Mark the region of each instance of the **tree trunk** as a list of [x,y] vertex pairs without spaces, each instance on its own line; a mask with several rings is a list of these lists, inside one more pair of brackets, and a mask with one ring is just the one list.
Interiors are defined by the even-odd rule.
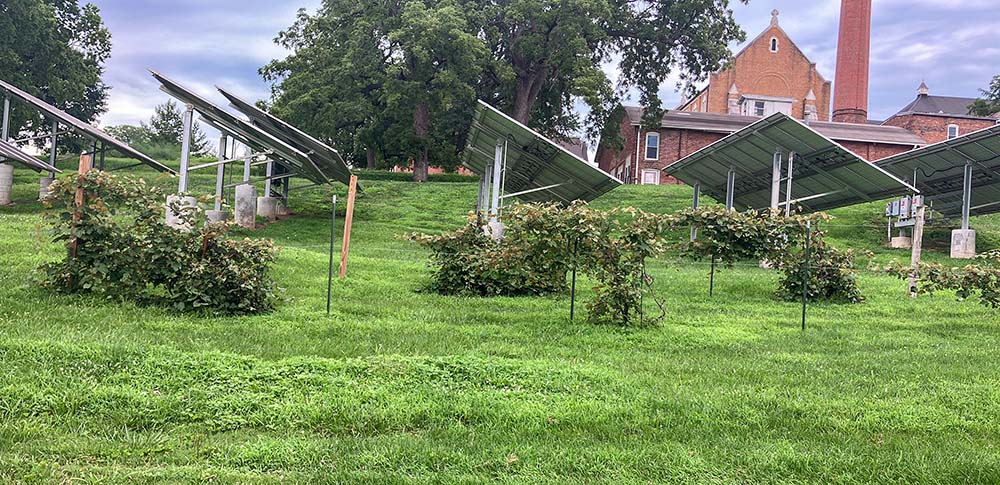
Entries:
[[537,100],[544,82],[544,76],[532,73],[527,74],[519,74],[517,78],[514,105],[514,111],[511,116],[516,120],[524,125],[528,125],[530,118],[531,112]]
[[373,170],[377,168],[377,163],[376,154],[374,149],[370,147],[366,147],[366,168],[369,170]]
[[417,105],[414,111],[413,127],[415,136],[419,140],[420,148],[419,156],[414,160],[413,173],[413,181],[418,182],[426,182],[428,177],[428,169],[429,165],[428,154],[429,112],[428,106],[424,102]]

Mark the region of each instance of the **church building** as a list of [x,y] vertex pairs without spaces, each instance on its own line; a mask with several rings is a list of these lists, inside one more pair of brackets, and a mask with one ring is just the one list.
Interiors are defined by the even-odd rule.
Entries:
[[669,184],[677,181],[662,174],[663,168],[764,117],[780,112],[807,123],[813,129],[870,162],[997,124],[998,118],[969,115],[969,106],[975,99],[930,95],[926,85],[922,83],[914,101],[884,122],[870,120],[868,116],[868,95],[871,24],[871,0],[842,0],[835,83],[831,85],[780,26],[779,13],[773,10],[770,25],[730,60],[724,68],[710,75],[706,86],[674,109],[666,112],[657,129],[645,130],[641,123],[643,112],[639,106],[625,106],[620,130],[625,142],[621,150],[599,143],[595,160],[600,168],[626,183],[639,184]]

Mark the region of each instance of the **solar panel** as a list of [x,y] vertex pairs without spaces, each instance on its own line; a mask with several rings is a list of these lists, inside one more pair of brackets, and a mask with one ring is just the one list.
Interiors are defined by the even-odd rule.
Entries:
[[516,197],[527,202],[553,202],[568,203],[578,200],[591,201],[621,185],[620,181],[568,151],[564,148],[499,111],[483,101],[479,101],[475,114],[464,155],[463,166],[483,177],[495,159],[495,149],[498,139],[504,141],[507,150],[504,189],[509,195],[529,191]]
[[332,174],[332,178],[349,185],[352,172],[339,153],[331,147],[293,126],[245,101],[222,88],[217,87],[220,93],[227,98],[233,108],[247,116],[253,125],[290,145],[308,149],[307,155],[328,174]]
[[7,159],[3,161],[11,161],[20,163],[38,172],[61,172],[60,170],[25,153],[14,145],[0,139],[0,157]]
[[204,121],[218,130],[231,136],[257,151],[266,152],[280,164],[294,170],[296,174],[306,178],[317,184],[328,184],[331,179],[302,151],[289,145],[245,121],[240,119],[188,89],[154,71],[149,71],[162,84],[161,89],[182,102],[192,106],[198,111]]
[[947,217],[957,218],[962,216],[964,176],[967,162],[971,162],[972,174],[972,186],[970,208],[970,215],[981,215],[1000,212],[1000,124],[945,141],[876,161],[878,166],[898,177],[915,180],[915,185],[923,193],[928,204],[935,211]]
[[81,120],[35,97],[0,79],[0,90],[4,91],[41,111],[49,117],[57,120],[70,127],[79,134],[96,141],[101,141],[129,157],[139,161],[162,172],[174,174],[175,171],[100,130]]
[[[665,173],[692,185],[698,184],[703,192],[720,201],[726,199],[729,170],[735,170],[733,206],[739,209],[763,209],[771,207],[773,170],[775,152],[794,153],[792,177],[792,202],[808,212],[827,210],[911,193],[915,190],[903,181],[860,157],[800,122],[782,113],[774,113],[664,168]],[[786,189],[783,181],[780,188]]]

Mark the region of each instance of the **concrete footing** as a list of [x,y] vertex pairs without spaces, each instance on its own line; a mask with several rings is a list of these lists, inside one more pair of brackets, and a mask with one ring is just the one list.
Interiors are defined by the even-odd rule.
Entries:
[[235,194],[235,205],[234,209],[235,221],[240,227],[252,229],[256,227],[256,204],[257,200],[256,193],[256,188],[251,185],[244,184],[236,187]]
[[53,177],[42,177],[39,182],[39,200],[44,200],[49,194],[49,188],[53,181]]
[[291,215],[291,211],[290,209],[284,201],[280,201],[277,207],[277,214],[280,216],[287,216]]
[[[192,228],[192,222],[184,220],[181,216],[181,212],[183,209],[197,206],[197,199],[190,196],[168,195],[166,205],[166,225],[175,229],[182,231],[190,231]],[[178,210],[176,211],[173,209],[175,206]]]
[[278,214],[278,208],[280,200],[279,198],[271,197],[257,197],[257,215],[274,220]]
[[907,236],[898,236],[891,238],[890,243],[890,247],[894,249],[912,249],[912,238]]
[[8,205],[12,204],[13,172],[13,165],[9,164],[0,164],[0,205]]
[[491,221],[486,224],[483,228],[484,233],[495,241],[499,241],[503,239],[505,227],[503,223],[498,221]]
[[951,258],[956,259],[971,259],[976,257],[976,234],[975,230],[963,230],[960,229],[952,231],[951,246]]
[[229,211],[225,210],[208,210],[204,212],[206,216],[206,221],[211,223],[224,222],[229,220],[231,215]]

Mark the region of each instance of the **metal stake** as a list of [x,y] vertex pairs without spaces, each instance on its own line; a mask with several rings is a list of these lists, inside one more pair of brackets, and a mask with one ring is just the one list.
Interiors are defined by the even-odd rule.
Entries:
[[575,239],[573,246],[572,255],[573,261],[571,283],[571,296],[570,319],[573,323],[575,315],[575,292],[576,288],[577,266],[577,261],[578,239]]
[[[700,193],[700,182],[696,181],[693,186],[694,192],[693,194],[692,209],[698,209],[699,205]],[[697,238],[697,227],[693,226],[692,225],[690,235],[690,240],[694,242]]]
[[710,282],[710,297],[714,296],[714,279],[716,267],[716,256],[714,253],[711,258]]
[[811,221],[807,221],[803,270],[802,289],[802,307],[801,328],[804,332],[806,328],[806,316],[808,296],[807,295],[810,270],[809,266],[810,262],[811,236],[812,232],[811,227]]
[[331,308],[332,287],[334,260],[335,234],[336,208],[336,203],[337,199],[336,195],[333,195],[332,200],[331,220],[330,241],[328,272],[328,286],[326,308],[326,313],[329,317]]

